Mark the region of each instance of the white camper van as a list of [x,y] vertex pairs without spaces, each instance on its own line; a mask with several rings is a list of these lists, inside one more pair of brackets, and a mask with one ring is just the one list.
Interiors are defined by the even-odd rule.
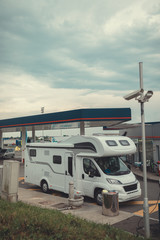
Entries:
[[41,187],[44,193],[51,189],[61,191],[68,194],[69,192],[69,182],[74,182],[75,193],[93,198],[95,198],[96,202],[100,205],[102,204],[102,195],[101,193],[103,189],[110,190],[116,190],[119,194],[119,202],[126,201],[137,198],[141,195],[141,190],[140,185],[136,178],[129,168],[124,163],[121,159],[121,156],[134,153],[136,149],[135,145],[130,138],[123,136],[75,136],[58,143],[33,143],[27,144],[25,154],[25,182],[35,184]]

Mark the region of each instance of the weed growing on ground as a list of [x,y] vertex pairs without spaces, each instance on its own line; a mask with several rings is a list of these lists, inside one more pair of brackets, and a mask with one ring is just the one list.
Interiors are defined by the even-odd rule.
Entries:
[[40,240],[54,240],[52,239],[61,240],[110,240],[129,240],[127,239],[134,240],[136,239],[139,240],[144,238],[134,236],[121,230],[114,228],[109,225],[98,224],[91,222],[86,221],[76,217],[70,214],[64,214],[56,210],[52,210],[40,208],[25,204],[21,202],[15,203],[10,203],[0,199],[0,239],[3,240],[27,239]]

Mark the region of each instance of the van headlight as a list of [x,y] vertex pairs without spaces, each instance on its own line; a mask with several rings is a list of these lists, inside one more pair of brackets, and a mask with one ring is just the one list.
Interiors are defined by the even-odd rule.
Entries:
[[107,178],[105,179],[111,184],[122,184],[119,180]]

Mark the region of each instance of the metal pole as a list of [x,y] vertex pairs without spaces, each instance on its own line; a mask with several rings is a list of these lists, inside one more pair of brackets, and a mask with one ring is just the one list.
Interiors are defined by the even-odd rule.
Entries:
[[0,132],[0,148],[3,148],[3,133],[1,129]]
[[25,159],[25,152],[26,144],[27,140],[26,142],[27,139],[26,138],[27,131],[26,133],[26,128],[24,127],[22,127],[22,157],[21,162],[24,163]]
[[[42,132],[43,142],[44,140],[44,125],[42,125]],[[41,107],[41,113],[44,114],[44,107]]]
[[[150,236],[150,232],[149,215],[148,197],[147,188],[147,179],[146,162],[146,149],[145,132],[145,125],[144,108],[144,103],[145,102],[141,101],[141,116],[142,134],[142,147],[143,165],[143,176],[144,192],[144,196],[143,213],[144,220],[145,234],[146,238],[149,238]],[[143,64],[141,61],[139,64],[140,86],[140,88],[143,89]],[[142,98],[143,100],[143,95]]]

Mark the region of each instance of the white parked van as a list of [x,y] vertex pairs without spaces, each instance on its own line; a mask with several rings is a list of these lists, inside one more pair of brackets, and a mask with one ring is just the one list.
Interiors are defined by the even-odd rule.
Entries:
[[101,193],[103,189],[110,190],[116,190],[119,194],[119,202],[126,201],[137,198],[141,195],[141,190],[140,185],[134,174],[130,170],[121,159],[121,156],[129,154],[135,153],[136,147],[134,143],[130,138],[123,136],[74,136],[62,142],[56,143],[33,143],[27,144],[25,154],[25,182],[31,183],[40,186],[45,193],[50,189],[61,191],[68,194],[69,192],[69,182],[74,182],[75,193],[80,195],[93,197],[100,206],[102,203],[102,195]]

